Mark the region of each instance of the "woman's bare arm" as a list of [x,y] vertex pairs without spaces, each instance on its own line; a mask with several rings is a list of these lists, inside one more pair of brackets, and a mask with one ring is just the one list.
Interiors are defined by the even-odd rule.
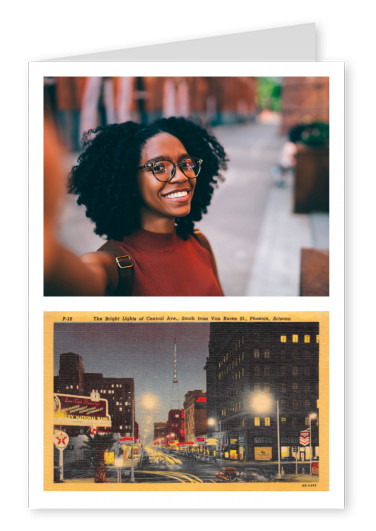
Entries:
[[[118,271],[113,259],[108,253],[100,252],[87,253],[79,257],[61,245],[52,235],[47,245],[50,258],[48,267],[45,267],[45,295],[68,296],[97,296],[109,294],[115,291],[118,283]],[[45,230],[45,246],[48,238]]]

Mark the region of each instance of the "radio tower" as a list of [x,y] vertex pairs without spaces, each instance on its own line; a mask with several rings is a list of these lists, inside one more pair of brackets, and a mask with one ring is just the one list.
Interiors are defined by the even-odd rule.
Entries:
[[177,372],[177,363],[176,342],[176,338],[174,338],[174,345],[173,368],[173,376],[172,380],[171,399],[171,409],[181,409],[179,398],[179,390]]

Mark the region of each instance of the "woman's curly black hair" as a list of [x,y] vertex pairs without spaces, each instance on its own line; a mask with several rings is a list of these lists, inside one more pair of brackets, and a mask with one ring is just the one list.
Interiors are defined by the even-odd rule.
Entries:
[[179,236],[185,239],[193,232],[194,222],[200,220],[207,211],[213,192],[218,180],[223,180],[221,170],[226,170],[228,160],[225,152],[214,136],[210,135],[206,129],[185,118],[172,117],[167,119],[160,119],[147,126],[130,121],[124,123],[109,125],[90,130],[83,137],[84,151],[79,157],[76,165],[72,168],[68,182],[68,191],[78,196],[76,203],[86,205],[86,216],[95,223],[95,233],[119,241],[140,227],[140,208],[137,175],[142,149],[147,140],[161,132],[167,132],[179,139],[189,154],[204,159],[192,200],[190,213],[184,217],[176,219],[176,229]]

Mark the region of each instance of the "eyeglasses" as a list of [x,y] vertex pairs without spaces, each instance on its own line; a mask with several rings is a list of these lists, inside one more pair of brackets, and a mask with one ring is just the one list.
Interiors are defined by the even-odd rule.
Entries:
[[199,174],[201,169],[202,159],[195,157],[186,157],[178,163],[175,163],[167,159],[165,160],[160,160],[149,162],[137,169],[143,169],[147,168],[154,173],[153,174],[156,179],[161,182],[167,182],[175,177],[177,165],[188,179],[195,179]]

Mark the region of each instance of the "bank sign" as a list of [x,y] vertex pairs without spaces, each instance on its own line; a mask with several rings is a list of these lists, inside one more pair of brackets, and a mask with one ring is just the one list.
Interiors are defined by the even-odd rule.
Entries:
[[54,394],[54,425],[75,426],[85,426],[108,427],[112,427],[111,418],[108,414],[108,401],[104,399],[93,400],[92,398],[85,396],[80,396],[60,394]]

